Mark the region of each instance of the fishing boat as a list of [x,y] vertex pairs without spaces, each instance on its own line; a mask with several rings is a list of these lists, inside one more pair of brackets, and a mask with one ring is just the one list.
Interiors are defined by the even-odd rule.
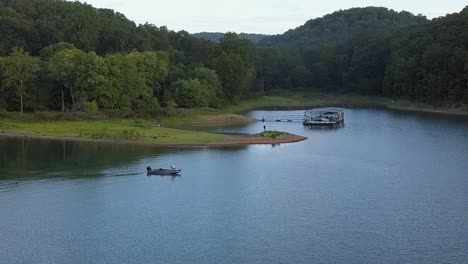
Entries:
[[152,169],[152,168],[148,166],[147,169],[147,175],[161,175],[159,176],[169,175],[176,176],[180,174],[181,173],[181,169],[174,169],[176,168],[166,169],[162,168],[156,169]]

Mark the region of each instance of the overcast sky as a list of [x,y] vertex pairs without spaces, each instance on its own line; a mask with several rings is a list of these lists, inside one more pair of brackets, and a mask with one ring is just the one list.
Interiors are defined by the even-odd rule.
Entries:
[[384,6],[398,11],[405,10],[416,14],[420,13],[430,18],[442,16],[448,13],[459,12],[467,5],[466,0],[320,0],[233,0],[227,1],[215,0],[92,0],[80,1],[86,2],[96,7],[113,9],[124,14],[130,19],[140,23],[148,22],[157,26],[166,26],[170,29],[178,31],[183,30],[193,33],[205,31],[212,32],[225,32],[229,31],[253,33],[278,34],[301,25],[310,19],[319,17],[340,9],[347,9],[353,7],[376,6]]

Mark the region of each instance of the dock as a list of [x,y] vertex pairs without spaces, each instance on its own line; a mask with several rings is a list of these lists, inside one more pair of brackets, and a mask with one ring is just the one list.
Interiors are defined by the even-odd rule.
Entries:
[[265,116],[260,120],[263,122],[304,122],[306,118],[306,117],[305,113],[304,115],[283,115],[269,116]]

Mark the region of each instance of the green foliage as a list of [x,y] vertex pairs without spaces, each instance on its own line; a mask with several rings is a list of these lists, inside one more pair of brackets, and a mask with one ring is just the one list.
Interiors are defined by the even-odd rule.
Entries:
[[239,54],[233,53],[227,53],[223,52],[217,59],[215,65],[216,70],[219,76],[222,83],[223,88],[223,92],[227,100],[232,103],[238,101],[242,97],[246,90],[246,82],[248,71],[248,66],[246,62]]
[[363,8],[353,8],[346,10],[337,11],[320,18],[309,20],[303,25],[295,29],[292,29],[283,34],[264,38],[258,43],[262,46],[269,46],[296,47],[303,49],[312,46],[318,46],[331,43],[340,45],[350,41],[357,36],[364,38],[367,36],[377,35],[391,31],[423,24],[428,22],[426,18],[422,16],[415,16],[406,11],[398,12],[381,7],[367,7]]
[[421,16],[414,16],[406,12],[397,13],[387,8],[357,8],[336,12],[321,18],[309,21],[305,25],[281,35],[263,39],[262,45],[288,47],[286,48],[265,48],[260,50],[257,61],[257,90],[288,89],[302,87],[314,87],[329,92],[350,92],[365,95],[373,95],[427,102],[436,105],[456,105],[467,102],[468,79],[465,73],[468,60],[468,13],[467,8],[460,13],[429,21]]
[[175,83],[173,88],[176,92],[175,101],[178,106],[185,107],[204,107],[208,106],[209,91],[206,85],[202,85],[199,80],[195,79],[196,80],[191,79],[187,80],[180,80]]
[[144,96],[151,96],[154,94],[159,94],[163,91],[161,85],[168,74],[168,65],[169,63],[167,54],[163,52],[151,52],[135,53],[135,52],[128,55],[133,59],[137,67],[138,73],[145,82],[147,89],[145,92]]
[[96,101],[91,101],[93,102],[86,102],[85,105],[85,112],[89,114],[95,114],[97,113],[99,109],[98,105]]
[[215,71],[207,68],[196,68],[193,73],[193,78],[199,81],[206,93],[207,105],[212,108],[219,108],[222,106],[223,98],[222,100],[223,95],[222,86],[218,76]]
[[38,111],[40,112],[35,112],[32,117],[29,118],[33,119],[30,121],[73,121],[86,120],[90,120],[94,118],[94,116],[88,115],[90,114],[80,112],[68,113],[57,112],[45,111]]
[[[20,109],[23,99],[27,110],[61,110],[74,112],[87,110],[89,102],[95,102],[99,110],[148,115],[161,113],[161,107],[207,107],[216,108],[235,103],[253,94],[258,95],[277,89],[316,88],[328,92],[341,92],[406,99],[441,104],[459,105],[468,101],[468,7],[459,13],[430,21],[422,16],[375,7],[348,9],[309,21],[304,25],[281,35],[266,37],[227,33],[216,43],[194,37],[184,31],[176,32],[149,24],[137,25],[121,14],[108,9],[98,9],[81,2],[48,0],[2,0],[0,4],[0,59],[3,65],[0,76],[0,106],[10,111]],[[24,64],[25,74],[14,74],[14,60],[17,65]],[[244,38],[249,37],[262,38],[258,47]],[[23,47],[24,51],[9,53],[13,47]],[[17,85],[23,79],[23,86]]]
[[429,26],[417,28],[397,35],[392,41],[390,54],[384,80],[384,93],[389,96],[406,98],[412,100],[419,100],[429,102],[436,105],[446,102],[457,103],[467,101],[466,92],[468,88],[468,76],[464,75],[465,66],[468,61],[468,36],[466,32],[468,28],[468,13],[466,9],[460,13],[431,21]]
[[261,137],[266,137],[274,139],[280,136],[285,135],[287,134],[285,132],[271,131],[265,131],[261,133],[260,134]]
[[158,100],[153,97],[155,90],[159,91],[162,82],[167,75],[167,56],[162,52],[150,52],[138,53],[134,52],[127,55],[111,55],[102,57],[93,52],[83,52],[75,48],[59,49],[54,53],[48,52],[51,54],[46,64],[48,74],[53,81],[59,84],[59,88],[67,88],[72,111],[81,110],[88,101],[96,101],[99,108],[104,109],[120,109],[124,108],[145,109],[159,108]]
[[[216,33],[208,32],[199,32],[201,33],[196,33],[191,35],[200,38],[205,39],[216,43],[220,42],[225,36],[225,33],[215,32]],[[266,37],[268,37],[268,35],[260,34],[240,33],[238,38],[244,39],[250,41],[255,44],[257,44]]]
[[31,84],[35,77],[38,67],[38,59],[31,56],[21,48],[14,48],[10,56],[2,58],[0,61],[0,65],[2,72],[3,78],[3,87],[9,88],[14,90],[15,94],[20,98],[20,110],[23,114],[23,97],[28,94],[32,94],[32,91],[30,89]]
[[60,86],[56,88],[64,88],[68,89],[70,97],[72,104],[72,111],[77,110],[76,96],[77,96],[75,89],[78,77],[75,73],[77,72],[79,65],[80,58],[83,54],[83,52],[76,48],[72,48],[70,49],[61,49],[54,53],[52,55],[46,63],[46,70],[50,79],[59,84]]
[[7,112],[5,109],[0,107],[0,117],[6,117],[8,113]]

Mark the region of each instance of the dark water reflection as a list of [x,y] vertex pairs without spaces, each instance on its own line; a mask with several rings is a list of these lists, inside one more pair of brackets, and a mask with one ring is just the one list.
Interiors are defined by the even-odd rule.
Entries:
[[[468,124],[465,119],[399,113],[377,110],[346,110],[346,127],[334,130],[319,130],[306,128],[299,123],[266,123],[268,129],[286,131],[307,136],[307,141],[289,145],[210,149],[168,150],[143,147],[115,146],[64,142],[0,140],[0,263],[466,263],[468,256]],[[144,172],[146,166],[166,167],[174,163],[184,169],[181,178],[148,176]],[[215,129],[220,132],[257,133],[263,130],[263,123]],[[258,118],[271,113],[258,111],[250,114]]]

